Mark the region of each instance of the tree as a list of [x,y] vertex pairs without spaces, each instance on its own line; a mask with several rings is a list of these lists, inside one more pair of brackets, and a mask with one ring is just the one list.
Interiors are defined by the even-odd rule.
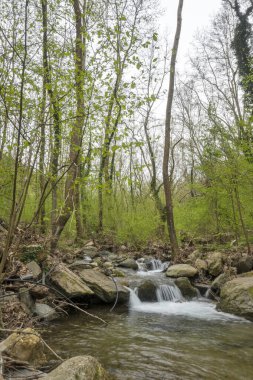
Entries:
[[166,214],[172,253],[174,257],[178,254],[179,248],[176,233],[174,221],[173,205],[172,194],[172,179],[169,173],[169,165],[171,150],[171,124],[172,108],[174,91],[175,77],[176,61],[180,37],[181,32],[182,18],[183,0],[179,0],[177,15],[177,25],[172,52],[170,66],[170,78],[168,95],[166,112],[165,129],[164,151],[163,164],[163,181],[165,197],[166,205]]

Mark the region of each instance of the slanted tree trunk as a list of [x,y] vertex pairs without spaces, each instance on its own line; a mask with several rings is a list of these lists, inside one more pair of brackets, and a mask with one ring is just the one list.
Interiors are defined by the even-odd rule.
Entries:
[[169,164],[171,149],[171,123],[172,107],[174,91],[175,77],[176,60],[178,49],[181,31],[182,18],[183,0],[179,0],[178,10],[177,15],[177,25],[172,52],[170,66],[170,79],[169,88],[166,111],[165,132],[164,154],[163,161],[163,175],[164,189],[166,205],[166,212],[167,222],[171,246],[172,251],[172,255],[175,257],[178,253],[179,249],[175,227],[174,222],[173,206],[172,197],[172,179],[169,173]]

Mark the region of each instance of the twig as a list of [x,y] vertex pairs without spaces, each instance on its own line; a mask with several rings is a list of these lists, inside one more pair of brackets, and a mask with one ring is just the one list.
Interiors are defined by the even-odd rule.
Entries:
[[72,303],[69,303],[65,301],[66,304],[73,307],[78,310],[91,317],[99,320],[104,324],[107,325],[108,323],[104,320],[101,318],[86,311],[80,308],[76,305]]

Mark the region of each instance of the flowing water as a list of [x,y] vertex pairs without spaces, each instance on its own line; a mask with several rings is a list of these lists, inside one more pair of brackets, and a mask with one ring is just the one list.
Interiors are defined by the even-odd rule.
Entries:
[[[198,299],[188,302],[184,300],[179,290],[172,283],[162,284],[165,279],[163,275],[158,273],[146,273],[147,278],[156,278],[157,284],[157,297],[159,302],[141,302],[133,288],[131,292],[129,309],[120,306],[113,312],[109,312],[109,307],[98,307],[89,311],[108,321],[108,326],[103,326],[93,319],[88,319],[81,314],[74,314],[64,321],[60,321],[50,325],[50,330],[44,337],[51,347],[64,357],[69,357],[77,355],[92,355],[97,357],[107,370],[114,374],[118,380],[166,380],[175,379],[196,380],[200,379],[213,380],[253,380],[253,324],[237,317],[224,313],[216,312],[214,304],[204,299]],[[142,273],[132,277],[134,285],[143,277]]]

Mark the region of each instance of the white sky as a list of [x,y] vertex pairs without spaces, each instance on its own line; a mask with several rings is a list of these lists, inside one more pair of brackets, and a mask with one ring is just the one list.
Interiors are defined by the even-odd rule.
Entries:
[[[182,28],[179,49],[178,58],[177,62],[179,67],[180,68],[190,48],[190,45],[198,29],[202,29],[204,26],[208,26],[212,17],[219,9],[223,0],[184,0]],[[177,14],[178,0],[160,0],[161,7],[166,10],[161,19],[161,33],[167,32],[169,36],[171,42],[174,36],[176,25]]]

